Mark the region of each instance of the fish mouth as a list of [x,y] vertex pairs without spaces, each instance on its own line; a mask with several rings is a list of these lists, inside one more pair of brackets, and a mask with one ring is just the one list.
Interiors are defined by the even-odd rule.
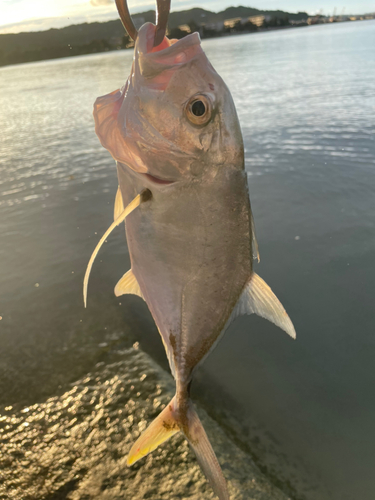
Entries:
[[155,176],[148,173],[142,173],[141,175],[143,176],[151,182],[151,183],[161,185],[168,185],[175,184],[176,181],[172,181],[165,179],[160,178]]
[[143,76],[147,78],[151,78],[168,69],[175,69],[186,64],[199,55],[203,53],[201,46],[199,34],[194,32],[179,40],[164,37],[163,41],[156,47],[153,46],[156,27],[151,23],[145,23],[140,29],[137,38],[135,52],[140,71]]
[[156,27],[154,24],[147,22],[140,29],[138,35],[137,44],[140,51],[143,55],[157,54],[153,57],[157,58],[160,53],[166,54],[171,53],[181,52],[189,47],[193,45],[198,45],[200,48],[200,37],[197,32],[191,33],[181,39],[172,39],[165,36],[159,45],[155,46],[153,45],[156,31]]
[[156,176],[151,174],[147,172],[142,172],[135,170],[130,167],[128,163],[121,162],[117,162],[117,166],[123,170],[129,172],[139,180],[143,183],[150,185],[156,186],[160,188],[164,186],[170,186],[178,183],[180,180],[171,180]]

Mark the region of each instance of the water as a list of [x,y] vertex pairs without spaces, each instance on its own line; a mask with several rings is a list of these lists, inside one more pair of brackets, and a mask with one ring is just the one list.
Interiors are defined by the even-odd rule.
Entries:
[[[243,131],[252,203],[261,257],[255,270],[268,282],[289,312],[298,333],[295,343],[274,326],[256,317],[239,318],[197,374],[194,392],[212,415],[229,422],[227,432],[253,456],[272,479],[297,498],[327,500],[374,499],[375,435],[374,360],[375,348],[373,302],[375,231],[375,172],[375,20],[237,36],[203,42],[206,53],[233,93]],[[66,389],[66,384],[85,374],[119,338],[128,347],[137,339],[163,366],[167,366],[161,343],[147,308],[138,297],[114,298],[113,287],[130,265],[123,232],[119,228],[102,249],[90,279],[88,310],[82,306],[82,281],[86,263],[98,239],[111,222],[117,183],[114,162],[95,137],[91,112],[95,98],[123,85],[133,57],[131,51],[119,52],[1,68],[0,73],[0,317],[0,402],[6,407],[35,403]]]

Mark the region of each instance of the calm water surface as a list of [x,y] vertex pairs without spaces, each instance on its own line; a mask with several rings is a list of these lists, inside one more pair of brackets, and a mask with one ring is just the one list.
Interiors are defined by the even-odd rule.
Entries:
[[[375,496],[375,399],[374,394],[375,372],[374,267],[375,237],[375,20],[354,23],[320,26],[204,41],[206,53],[233,93],[242,127],[246,151],[246,162],[261,259],[255,270],[270,284],[289,312],[298,333],[295,343],[273,325],[253,316],[238,319],[198,373],[194,391],[197,399],[212,401],[211,414],[224,416],[219,407],[225,407],[228,430],[272,476],[290,485],[296,498],[327,500],[372,500]],[[132,51],[112,53],[2,68],[0,72],[0,339],[0,402],[5,406],[33,403],[53,394],[90,369],[110,343],[118,341],[119,331],[127,345],[136,340],[166,367],[161,343],[146,306],[136,297],[114,298],[113,287],[130,265],[123,230],[118,229],[102,250],[90,280],[88,310],[83,310],[81,285],[87,261],[98,239],[111,222],[117,182],[114,162],[95,137],[91,107],[96,97],[122,86],[130,69]]]

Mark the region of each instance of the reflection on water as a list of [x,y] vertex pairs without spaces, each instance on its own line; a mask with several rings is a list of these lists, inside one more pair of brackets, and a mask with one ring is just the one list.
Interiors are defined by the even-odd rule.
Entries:
[[[242,125],[252,201],[262,262],[255,270],[271,285],[295,322],[298,338],[294,343],[273,326],[252,316],[237,320],[216,350],[199,371],[194,389],[197,397],[221,407],[225,393],[233,404],[231,432],[274,474],[289,482],[300,495],[312,500],[373,499],[375,492],[373,477],[375,400],[372,396],[374,345],[373,299],[375,234],[374,229],[375,99],[375,21],[311,27],[205,41],[207,55],[231,89]],[[103,343],[110,343],[114,332],[121,332],[121,339],[128,347],[136,339],[165,366],[166,362],[157,332],[144,303],[138,297],[114,298],[113,287],[130,265],[122,229],[112,236],[100,252],[90,280],[88,310],[82,307],[82,280],[86,264],[94,246],[111,221],[117,183],[114,162],[95,137],[91,110],[95,98],[122,85],[130,68],[132,52],[120,52],[1,68],[0,73],[0,277],[0,398],[4,406],[35,403],[64,389],[67,383],[88,372],[103,355]]]

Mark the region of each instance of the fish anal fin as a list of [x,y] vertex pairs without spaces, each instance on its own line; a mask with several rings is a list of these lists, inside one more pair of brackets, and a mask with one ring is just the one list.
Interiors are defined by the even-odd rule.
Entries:
[[160,445],[166,441],[175,434],[180,431],[180,428],[175,417],[175,408],[174,397],[172,400],[142,434],[134,444],[129,453],[127,460],[127,465],[131,466],[139,460],[153,451]]
[[124,207],[122,195],[122,194],[119,186],[118,188],[115,199],[114,210],[114,220],[116,220],[121,214],[124,210]]
[[293,324],[281,303],[264,280],[255,273],[253,273],[240,298],[231,316],[230,321],[241,315],[254,313],[270,321],[290,335],[295,340],[296,334]]
[[144,298],[137,280],[134,275],[131,268],[119,281],[115,287],[114,292],[117,298],[118,297],[125,294],[132,294],[137,295],[143,299]]
[[253,259],[257,259],[257,260],[259,264],[260,260],[259,248],[256,236],[254,219],[253,216],[252,212],[251,214],[251,218],[252,238],[252,245]]

